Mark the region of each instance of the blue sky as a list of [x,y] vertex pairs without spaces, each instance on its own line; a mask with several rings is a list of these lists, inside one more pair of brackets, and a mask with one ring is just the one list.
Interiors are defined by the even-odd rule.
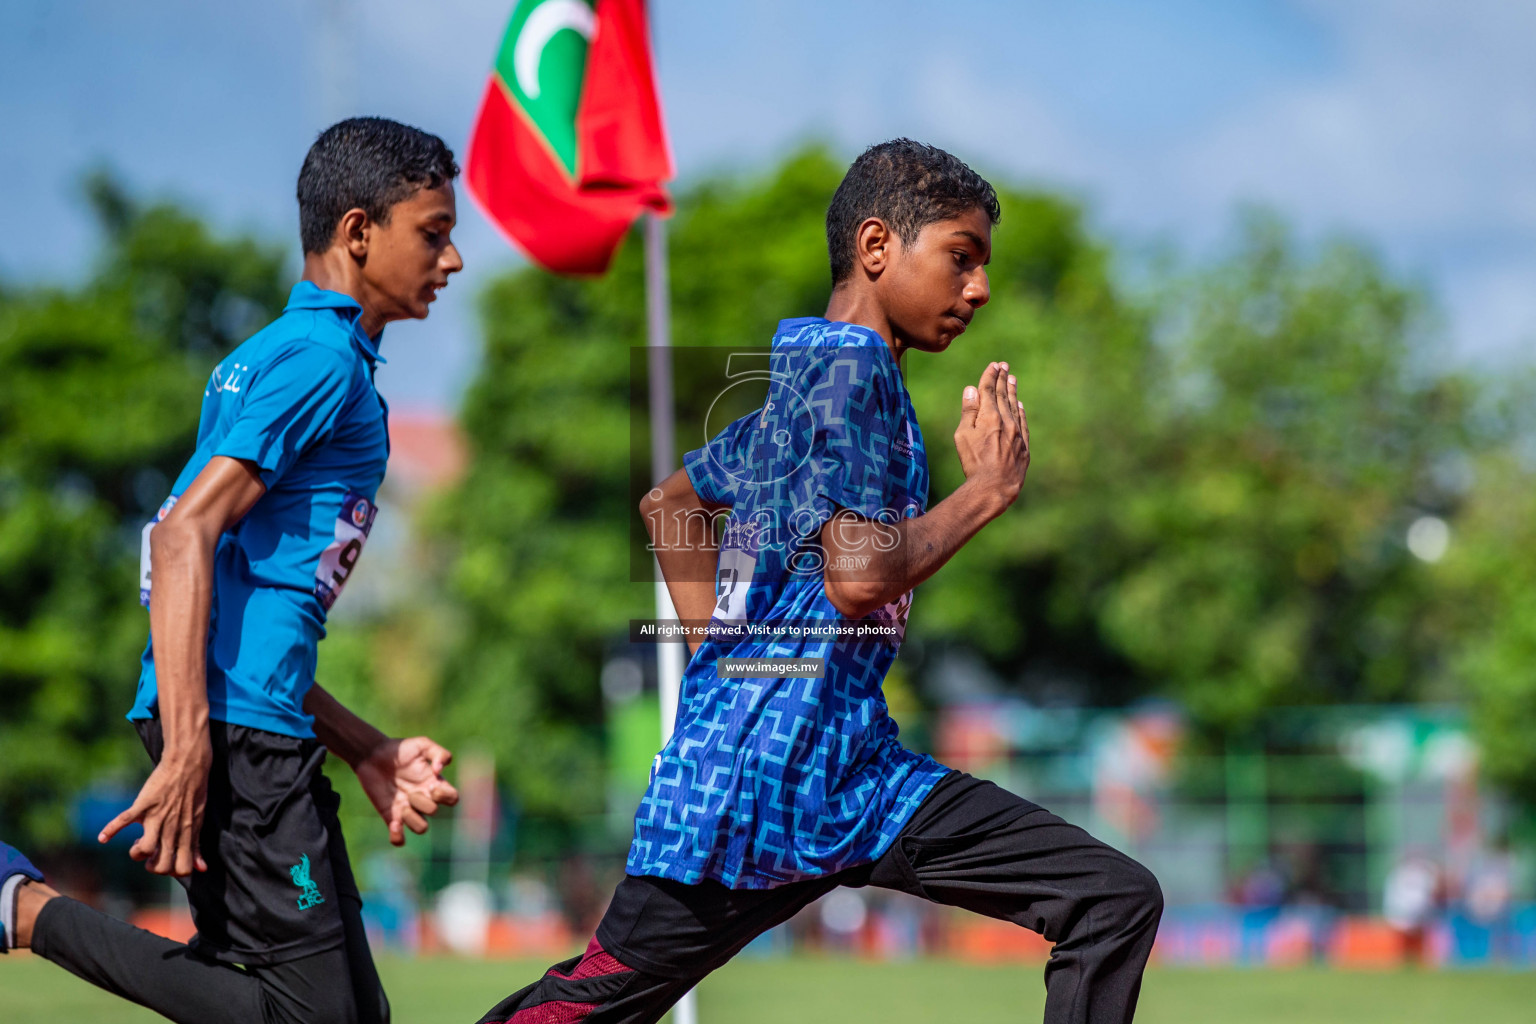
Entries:
[[[1456,356],[1495,366],[1536,352],[1536,4],[1490,0],[1205,0],[1045,2],[861,0],[742,3],[654,0],[652,8],[663,102],[681,179],[761,165],[806,138],[826,139],[845,152],[899,133],[944,145],[995,177],[1063,188],[1087,201],[1100,231],[1134,245],[1162,241],[1199,254],[1220,241],[1241,201],[1273,205],[1313,236],[1341,230],[1367,240],[1398,269],[1436,294]],[[95,241],[77,194],[81,172],[105,162],[146,194],[178,197],[226,228],[249,228],[278,239],[296,236],[293,181],[307,145],[326,123],[355,112],[388,115],[438,131],[460,152],[512,0],[272,0],[244,5],[174,1],[14,0],[0,8],[0,125],[13,186],[0,201],[0,278],[67,281],[87,269]],[[426,322],[391,326],[380,387],[400,407],[450,407],[473,371],[478,344],[472,297],[489,276],[517,260],[467,201],[460,204],[466,267]]]

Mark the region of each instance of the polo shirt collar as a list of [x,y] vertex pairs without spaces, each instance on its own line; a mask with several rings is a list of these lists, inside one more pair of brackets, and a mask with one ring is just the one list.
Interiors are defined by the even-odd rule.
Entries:
[[362,313],[362,306],[352,297],[341,293],[320,288],[312,282],[301,280],[293,286],[285,311],[307,309],[334,309],[348,316],[353,328],[352,334],[354,342],[371,363],[382,364],[388,362],[379,354],[379,343],[382,338],[382,329],[377,337],[369,338],[359,326]]

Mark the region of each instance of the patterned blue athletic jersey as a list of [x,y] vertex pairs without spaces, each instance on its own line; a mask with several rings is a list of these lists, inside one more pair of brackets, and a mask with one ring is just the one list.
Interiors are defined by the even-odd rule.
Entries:
[[[856,325],[805,318],[782,321],[773,341],[768,395],[761,409],[729,425],[704,448],[688,453],[683,463],[697,492],[706,502],[732,507],[720,549],[712,631],[686,667],[674,736],[656,759],[651,782],[639,809],[626,871],[691,883],[711,878],[733,888],[763,889],[872,862],[883,854],[946,768],[901,746],[880,688],[904,635],[910,592],[856,624],[847,624],[824,594],[824,556],[817,539],[822,525],[842,508],[887,525],[922,514],[927,502],[928,475],[922,438],[894,356],[878,333]],[[721,678],[720,658],[824,658],[825,677]]]

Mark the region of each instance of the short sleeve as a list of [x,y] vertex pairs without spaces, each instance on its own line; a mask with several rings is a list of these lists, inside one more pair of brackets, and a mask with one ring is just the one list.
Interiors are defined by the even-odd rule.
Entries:
[[722,506],[737,505],[740,480],[736,474],[745,469],[742,449],[744,432],[750,430],[754,414],[749,414],[729,424],[705,446],[686,453],[683,459],[683,466],[696,493],[707,504]]
[[815,423],[808,468],[812,475],[811,489],[823,516],[831,514],[827,501],[872,518],[885,507],[891,458],[891,440],[895,435],[896,387],[888,354],[880,349],[861,347],[840,347],[823,364],[825,372],[817,374],[805,397]]
[[283,477],[306,450],[329,433],[336,421],[350,389],[353,367],[349,361],[329,348],[314,343],[298,345],[275,354],[268,365],[253,367],[233,425],[212,454],[255,462],[265,485],[270,488]]

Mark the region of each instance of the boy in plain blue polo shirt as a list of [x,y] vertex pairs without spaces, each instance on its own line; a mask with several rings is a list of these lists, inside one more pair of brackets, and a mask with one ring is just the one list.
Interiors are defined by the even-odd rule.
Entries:
[[308,153],[297,184],[305,270],[282,315],[216,366],[205,388],[196,449],[145,535],[140,587],[152,626],[131,718],[156,766],[134,802],[102,831],[102,842],[132,822],[145,826],[129,853],[153,873],[175,875],[187,889],[198,934],[187,947],[141,931],[55,893],[20,853],[0,842],[0,948],[24,946],[102,987],[178,1021],[385,1022],[390,1013],[363,934],[360,900],[337,819],[338,798],[319,769],[329,749],[350,763],[397,845],[456,793],[440,774],[452,755],[428,738],[391,739],[344,708],[315,682],[316,645],[369,537],[388,453],[387,409],[373,382],[384,324],[425,315],[437,292],[463,264],[449,236],[455,221],[455,158],[439,138],[389,120],[360,117],[325,130]]
[[[301,738],[313,737],[312,718],[302,707],[315,673],[315,646],[324,633],[324,620],[367,542],[388,454],[386,407],[372,384],[378,346],[359,326],[364,310],[353,298],[303,280],[294,287],[284,315],[234,350],[214,371],[205,390],[197,448],[176,481],[157,523],[215,457],[247,461],[256,471],[266,492],[234,530],[221,536],[214,557],[214,601],[209,629],[207,689],[210,719]],[[159,702],[152,639],[145,649],[138,693],[128,718],[138,722],[152,718]],[[141,581],[141,601],[149,607],[152,582],[147,558]]]

